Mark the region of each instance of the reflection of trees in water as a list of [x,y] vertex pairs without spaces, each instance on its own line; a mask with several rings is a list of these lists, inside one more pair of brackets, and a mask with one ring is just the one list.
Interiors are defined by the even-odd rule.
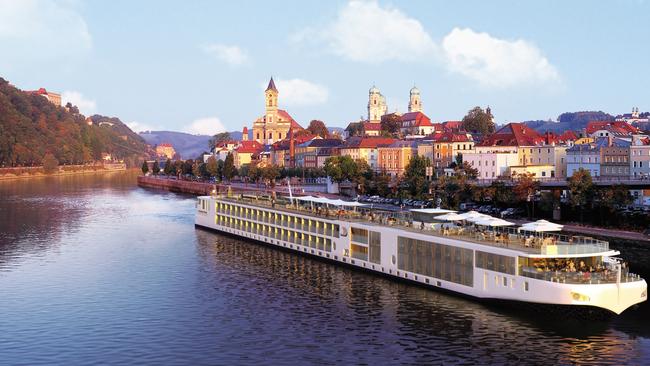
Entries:
[[0,263],[15,261],[24,256],[34,254],[47,249],[60,242],[62,235],[78,230],[84,217],[101,207],[101,200],[96,198],[108,190],[112,196],[127,194],[134,189],[135,175],[131,172],[110,172],[93,174],[13,180],[0,182]]
[[[254,301],[265,305],[261,307],[272,316],[285,317],[280,310],[286,310],[290,317],[283,320],[283,326],[298,332],[306,332],[304,326],[317,328],[311,335],[327,337],[321,340],[345,360],[343,353],[353,353],[357,362],[381,359],[392,362],[405,362],[418,364],[472,362],[483,364],[524,363],[530,364],[583,363],[633,363],[643,358],[640,342],[612,329],[606,324],[600,323],[590,327],[578,321],[574,322],[533,319],[511,314],[506,310],[493,311],[479,303],[348,269],[268,247],[196,229],[199,251],[207,272],[215,273],[214,286],[228,286],[230,294],[242,292],[228,300],[231,306],[239,306],[238,301]],[[294,336],[296,342],[301,342],[300,336]],[[298,322],[300,326],[285,325]]]

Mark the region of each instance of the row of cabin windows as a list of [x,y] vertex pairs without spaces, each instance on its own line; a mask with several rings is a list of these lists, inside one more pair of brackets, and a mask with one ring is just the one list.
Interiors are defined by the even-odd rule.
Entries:
[[298,229],[304,231],[326,235],[338,238],[340,229],[339,225],[312,219],[297,217],[279,212],[272,212],[260,209],[247,207],[221,202],[217,202],[216,212],[233,216],[272,224],[285,227]]
[[237,230],[241,230],[252,234],[280,240],[320,250],[328,251],[332,251],[332,239],[277,227],[223,215],[216,215],[216,224],[219,225],[232,228]]

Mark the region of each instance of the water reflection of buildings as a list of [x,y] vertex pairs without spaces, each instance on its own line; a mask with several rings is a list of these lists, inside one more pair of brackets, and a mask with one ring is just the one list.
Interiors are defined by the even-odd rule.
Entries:
[[407,362],[416,364],[474,362],[480,360],[480,364],[507,364],[511,363],[546,364],[634,363],[643,357],[642,342],[610,328],[605,322],[587,326],[579,321],[562,323],[525,317],[505,310],[497,310],[457,297],[385,279],[381,277],[339,267],[320,261],[198,229],[196,233],[200,254],[209,271],[225,267],[230,272],[237,272],[243,287],[255,282],[255,290],[248,301],[275,301],[279,298],[296,313],[295,322],[309,318],[333,338],[322,340],[340,351],[356,352],[355,362],[371,361],[373,356],[384,356],[393,363]]

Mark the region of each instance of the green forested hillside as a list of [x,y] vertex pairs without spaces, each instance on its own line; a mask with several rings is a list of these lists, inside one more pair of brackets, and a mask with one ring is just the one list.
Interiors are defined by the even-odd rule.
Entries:
[[[129,165],[133,165],[147,155],[147,146],[143,139],[133,132],[117,118],[110,118],[97,115],[91,117],[93,122],[90,126],[75,106],[68,111],[64,108],[53,105],[43,97],[22,91],[9,84],[6,80],[0,78],[0,167],[41,165],[44,155],[49,152],[55,156],[61,164],[82,164],[102,159],[102,153],[108,153],[117,159],[124,159]],[[111,123],[99,124],[105,120]]]

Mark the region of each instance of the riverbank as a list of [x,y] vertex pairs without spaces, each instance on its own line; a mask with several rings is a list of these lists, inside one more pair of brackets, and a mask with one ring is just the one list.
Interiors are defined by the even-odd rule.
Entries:
[[7,180],[25,179],[34,178],[51,177],[77,175],[96,173],[123,171],[127,171],[126,164],[122,163],[114,163],[109,164],[85,165],[74,165],[60,166],[56,172],[50,173],[45,173],[42,166],[36,167],[22,167],[0,168],[0,181]]

